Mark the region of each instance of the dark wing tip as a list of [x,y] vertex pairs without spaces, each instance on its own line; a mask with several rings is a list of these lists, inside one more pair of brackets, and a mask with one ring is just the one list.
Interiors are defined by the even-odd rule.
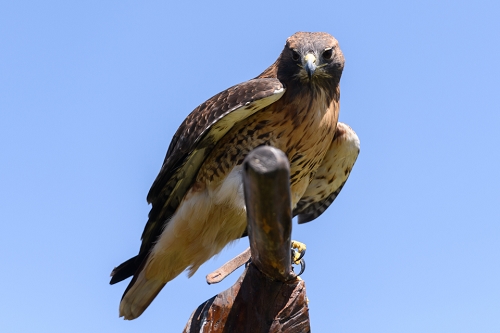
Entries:
[[314,214],[299,214],[298,217],[298,224],[302,224],[313,221],[313,220],[319,216],[320,215]]
[[110,275],[111,276],[110,285],[112,285],[122,281],[126,279],[134,274],[137,268],[137,262],[136,260],[138,256],[136,256],[129,259],[118,266],[114,268]]

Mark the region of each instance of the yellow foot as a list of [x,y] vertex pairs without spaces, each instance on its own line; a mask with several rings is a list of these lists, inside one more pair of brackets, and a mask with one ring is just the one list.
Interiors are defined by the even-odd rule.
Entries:
[[304,272],[305,268],[305,262],[303,258],[305,254],[306,250],[306,245],[303,243],[292,240],[291,242],[292,252],[292,263],[296,265],[300,265],[301,268],[299,274],[298,272],[297,277],[301,275]]
[[293,250],[292,253],[292,260],[294,264],[299,265],[301,261],[301,260],[304,256],[306,251],[306,245],[303,243],[296,241],[292,240],[291,243],[291,245],[292,249],[296,249],[298,251]]

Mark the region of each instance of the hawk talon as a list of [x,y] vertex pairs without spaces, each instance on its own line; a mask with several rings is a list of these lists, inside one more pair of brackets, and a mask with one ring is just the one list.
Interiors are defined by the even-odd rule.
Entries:
[[300,253],[299,251],[299,258],[298,256],[297,261],[299,261],[305,256],[306,250],[305,248],[304,251],[303,249]]
[[292,260],[294,264],[299,265],[306,252],[306,245],[303,243],[296,241],[292,240],[291,242],[292,252]]
[[304,259],[301,259],[299,263],[300,263],[301,268],[299,273],[295,275],[297,276],[295,277],[298,277],[303,274],[304,270],[305,272],[306,264]]

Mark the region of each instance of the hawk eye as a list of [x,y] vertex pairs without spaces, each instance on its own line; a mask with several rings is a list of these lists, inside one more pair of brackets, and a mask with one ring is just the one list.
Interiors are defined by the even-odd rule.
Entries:
[[330,60],[332,58],[333,54],[333,50],[334,49],[331,48],[327,49],[323,52],[322,57],[326,60]]
[[300,60],[300,56],[298,52],[296,50],[292,50],[292,58],[294,61],[298,61]]

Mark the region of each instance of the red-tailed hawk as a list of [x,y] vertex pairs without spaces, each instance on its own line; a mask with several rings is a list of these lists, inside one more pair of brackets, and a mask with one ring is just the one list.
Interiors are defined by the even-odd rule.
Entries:
[[139,317],[164,286],[187,268],[192,276],[202,264],[219,252],[229,243],[241,237],[246,231],[246,215],[242,184],[241,165],[248,152],[261,145],[271,145],[284,151],[290,162],[290,181],[294,216],[298,216],[299,224],[311,221],[324,212],[337,196],[346,181],[359,153],[359,141],[353,130],[343,123],[338,123],[340,90],[339,83],[344,65],[344,58],[336,39],[326,33],[298,32],[287,39],[284,49],[274,64],[256,78],[234,86],[214,96],[196,108],[184,121],[174,135],[162,167],[147,196],[148,201],[152,206],[143,234],[139,254],[113,269],[111,285],[133,276],[120,302],[120,315],[129,320]]

